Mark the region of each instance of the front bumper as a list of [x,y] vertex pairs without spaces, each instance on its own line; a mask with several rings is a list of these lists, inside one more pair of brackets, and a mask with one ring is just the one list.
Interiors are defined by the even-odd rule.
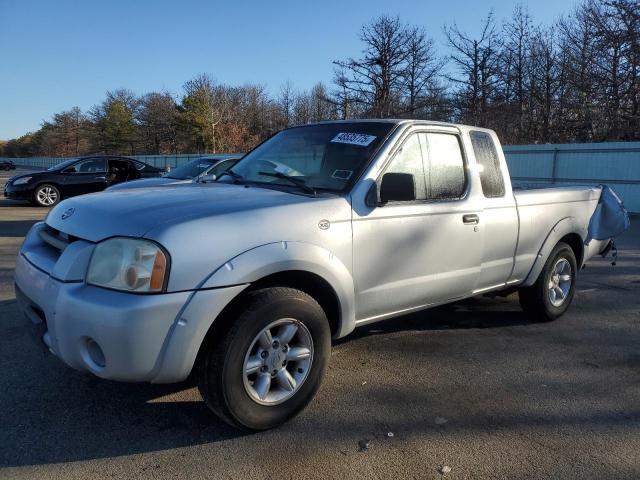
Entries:
[[18,305],[39,342],[72,368],[90,372],[102,378],[123,381],[143,381],[167,383],[181,381],[188,376],[193,366],[199,347],[211,324],[222,309],[243,287],[231,287],[205,291],[142,295],[114,291],[92,286],[81,281],[65,282],[58,280],[31,264],[24,256],[20,255],[17,262],[15,276]]
[[20,200],[31,200],[33,192],[33,188],[28,184],[19,185],[15,185],[5,184],[4,191],[4,195],[6,198]]

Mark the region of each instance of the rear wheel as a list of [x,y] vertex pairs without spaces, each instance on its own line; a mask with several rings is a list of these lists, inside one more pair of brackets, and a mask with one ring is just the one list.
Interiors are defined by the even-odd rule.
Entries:
[[570,246],[560,241],[554,248],[536,282],[530,287],[526,287],[519,290],[519,299],[521,307],[532,319],[539,321],[549,321],[554,320],[564,314],[571,304],[574,295],[577,266],[575,255]]
[[328,364],[331,346],[329,325],[324,311],[314,299],[305,293],[291,288],[277,287],[255,291],[249,294],[245,308],[230,324],[225,334],[213,340],[207,346],[200,364],[199,389],[206,403],[212,411],[228,423],[241,429],[262,430],[280,425],[300,412],[314,396],[320,385]]
[[50,207],[56,205],[61,199],[60,193],[58,189],[54,186],[50,184],[44,184],[37,187],[34,193],[34,202],[38,205],[45,207]]

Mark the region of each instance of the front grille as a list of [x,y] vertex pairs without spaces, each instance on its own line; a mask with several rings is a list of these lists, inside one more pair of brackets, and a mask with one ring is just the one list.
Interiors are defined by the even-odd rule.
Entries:
[[69,235],[46,225],[43,229],[40,230],[39,235],[42,241],[62,253],[76,238]]

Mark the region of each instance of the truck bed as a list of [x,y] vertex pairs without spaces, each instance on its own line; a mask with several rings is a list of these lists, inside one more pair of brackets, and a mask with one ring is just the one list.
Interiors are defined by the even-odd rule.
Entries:
[[[519,215],[519,241],[516,249],[515,262],[512,280],[521,280],[526,277],[546,237],[540,232],[549,232],[557,222],[570,216],[584,233],[581,238],[586,238],[586,229],[599,200],[602,188],[598,186],[553,186],[555,187],[528,189],[514,189],[514,195]],[[585,254],[584,262],[594,253],[589,249]]]

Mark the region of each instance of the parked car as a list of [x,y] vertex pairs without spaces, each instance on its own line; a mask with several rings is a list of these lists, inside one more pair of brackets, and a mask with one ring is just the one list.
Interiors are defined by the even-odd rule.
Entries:
[[83,194],[102,191],[111,185],[135,179],[158,176],[164,171],[160,169],[130,158],[115,156],[92,156],[75,159],[70,159],[41,172],[34,172],[13,177],[6,182],[4,189],[4,196],[11,199],[26,200],[41,206],[50,207],[55,205],[63,199]]
[[173,169],[159,177],[136,180],[117,184],[108,188],[109,191],[127,189],[152,187],[164,185],[172,185],[190,183],[209,175],[219,175],[236,164],[240,156],[226,156],[207,157],[199,158],[191,161],[179,167]]
[[[328,367],[332,339],[342,338],[361,325],[490,292],[519,291],[521,306],[533,320],[548,321],[563,315],[573,300],[579,270],[593,255],[606,252],[611,243],[607,234],[589,235],[590,217],[600,215],[598,224],[606,227],[625,214],[617,199],[609,208],[598,208],[604,187],[576,186],[513,192],[501,146],[494,132],[476,127],[410,120],[355,120],[302,126],[284,130],[257,147],[214,183],[197,183],[187,188],[143,189],[134,197],[124,190],[64,200],[30,230],[20,251],[15,272],[16,298],[39,342],[70,366],[110,380],[164,383],[183,381],[194,370],[206,405],[226,422],[242,429],[264,430],[280,424],[300,412],[316,393]],[[283,166],[303,175],[292,176],[282,171]]]
[[4,160],[0,161],[0,170],[6,170],[4,171],[15,170],[16,166],[14,162],[10,160]]

